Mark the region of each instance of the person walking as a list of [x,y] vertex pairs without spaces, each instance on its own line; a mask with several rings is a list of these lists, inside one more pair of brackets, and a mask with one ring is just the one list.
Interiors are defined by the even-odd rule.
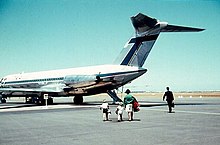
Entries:
[[124,103],[120,102],[116,109],[116,111],[115,111],[118,117],[118,122],[123,121],[123,116],[122,118],[123,114],[123,110],[124,110],[123,104]]
[[103,116],[103,121],[108,121],[109,120],[109,116],[110,110],[109,109],[109,105],[104,98],[102,105],[100,107],[100,111],[102,108]]
[[168,105],[169,111],[169,113],[172,113],[172,107],[174,107],[174,103],[173,100],[174,102],[174,97],[172,91],[169,90],[169,87],[166,87],[167,91],[164,93],[163,98],[163,102],[165,99],[165,97]]
[[133,104],[136,99],[130,94],[130,90],[128,89],[124,92],[127,94],[124,99],[124,103],[125,109],[128,114],[128,118],[130,122],[131,121],[133,120],[133,116],[134,112]]

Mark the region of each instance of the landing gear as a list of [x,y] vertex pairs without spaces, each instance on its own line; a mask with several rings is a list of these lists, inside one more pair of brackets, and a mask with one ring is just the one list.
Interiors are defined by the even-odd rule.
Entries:
[[78,105],[83,103],[83,97],[81,96],[75,96],[73,100],[74,104],[77,104]]
[[31,104],[44,105],[45,104],[45,100],[41,97],[39,97],[36,95],[37,96],[25,97],[25,103],[27,104]]
[[42,97],[39,97],[38,100],[38,105],[45,105],[46,100]]
[[6,96],[2,94],[0,96],[1,103],[6,103]]
[[50,105],[54,104],[53,103],[53,98],[51,97],[50,96],[47,100],[47,104]]
[[[39,97],[39,96],[26,97],[26,103],[29,104],[30,104],[45,105],[46,103],[46,99],[44,99],[43,95]],[[53,103],[53,98],[49,96],[47,100],[47,104],[49,105],[52,105]]]
[[25,97],[25,103],[28,104],[34,104],[34,101],[35,97]]
[[44,96],[43,98],[42,96],[38,98],[37,103],[39,105],[45,105],[46,104],[46,100],[47,101],[47,105],[52,105],[53,103],[53,98],[49,96],[47,100],[45,99],[44,100]]
[[1,97],[1,103],[6,103],[6,98]]

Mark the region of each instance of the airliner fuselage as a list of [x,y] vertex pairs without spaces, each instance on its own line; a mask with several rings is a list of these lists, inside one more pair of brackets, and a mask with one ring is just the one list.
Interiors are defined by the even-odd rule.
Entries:
[[101,93],[107,92],[105,91],[109,90],[116,89],[131,81],[145,73],[146,69],[141,68],[137,67],[118,65],[101,65],[99,66],[94,66],[74,68],[57,70],[36,72],[30,73],[24,73],[9,75],[3,78],[1,82],[1,86],[9,90],[4,94],[7,95],[19,94],[23,93],[23,95],[34,93],[38,93],[40,89],[42,92],[52,94],[58,96],[70,96],[83,95],[83,96]]

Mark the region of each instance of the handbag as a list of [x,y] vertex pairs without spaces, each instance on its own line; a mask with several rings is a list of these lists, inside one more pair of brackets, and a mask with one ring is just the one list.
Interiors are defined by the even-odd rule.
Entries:
[[134,112],[136,112],[140,111],[139,106],[140,106],[138,102],[136,101],[135,100],[133,104]]
[[171,107],[175,108],[173,107],[175,106],[174,102],[172,102]]

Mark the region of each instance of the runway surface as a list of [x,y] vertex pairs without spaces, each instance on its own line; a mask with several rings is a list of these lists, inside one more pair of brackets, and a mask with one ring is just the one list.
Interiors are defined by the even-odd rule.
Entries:
[[194,144],[203,145],[207,144],[218,145],[220,141],[220,98],[176,98],[175,113],[167,113],[167,105],[158,97],[137,98],[141,104],[140,111],[134,115],[134,121],[129,122],[125,111],[123,115],[125,121],[121,122],[117,122],[117,117],[115,113],[116,105],[109,105],[112,112],[111,121],[103,122],[101,112],[99,108],[103,98],[90,97],[89,99],[85,100],[85,104],[81,105],[73,105],[70,99],[61,99],[55,100],[56,105],[51,105],[47,107],[23,104],[22,100],[9,100],[7,104],[0,104],[0,145],[37,145],[41,144],[54,145],[104,145],[102,144],[109,145],[117,144],[124,145],[132,145],[136,144],[141,145],[150,145],[154,144],[169,145],[183,145]]

